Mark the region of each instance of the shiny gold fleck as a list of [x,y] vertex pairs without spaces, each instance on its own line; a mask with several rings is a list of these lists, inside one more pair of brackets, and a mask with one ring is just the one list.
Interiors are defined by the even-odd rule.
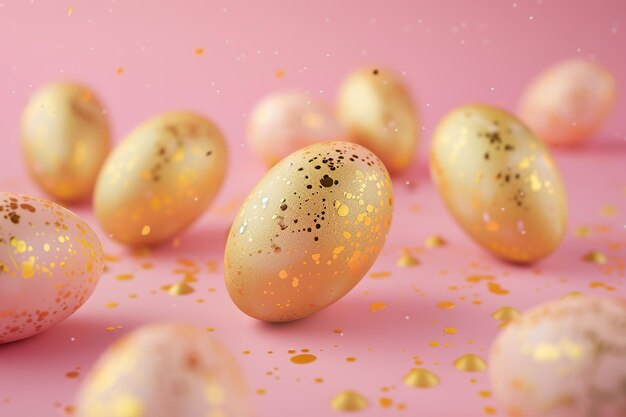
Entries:
[[215,328],[211,327],[207,327],[205,330],[209,332],[211,332],[215,331]]
[[375,279],[381,279],[388,278],[391,274],[391,272],[387,271],[383,271],[379,272],[373,272],[369,274],[369,277]]
[[574,235],[581,238],[589,236],[590,232],[591,232],[589,227],[587,226],[579,226],[574,229]]
[[257,389],[256,392],[257,395],[264,395],[266,394],[266,390],[264,389]]
[[125,281],[132,280],[134,276],[132,275],[134,274],[120,274],[116,276],[116,279],[120,281]]
[[381,397],[379,400],[379,406],[383,408],[387,408],[392,407],[393,403],[393,401],[391,398],[387,397]]
[[488,406],[483,408],[484,412],[487,415],[495,415],[497,411],[496,410],[494,407]]
[[493,395],[492,394],[490,391],[486,390],[482,390],[478,392],[478,395],[483,398],[489,398]]
[[202,55],[204,53],[204,49],[202,48],[196,48],[194,52],[198,55]]
[[116,302],[108,302],[110,303],[106,303],[105,306],[107,308],[112,308],[110,309],[118,307],[119,304]]
[[437,308],[444,309],[451,309],[456,307],[456,305],[454,302],[448,301],[441,301],[436,304]]
[[173,285],[168,289],[168,293],[171,295],[175,296],[186,295],[194,292],[195,291],[193,287],[192,287],[188,284],[184,282],[180,282]]
[[509,291],[501,287],[501,285],[495,282],[489,282],[488,281],[487,286],[488,291],[496,295],[505,295],[509,293]]
[[439,379],[437,375],[426,369],[422,368],[412,368],[409,372],[403,379],[404,383],[409,387],[416,388],[431,388],[439,385]]
[[318,378],[320,377],[314,379],[315,384],[316,383],[321,383],[325,380],[322,378]]
[[141,235],[144,236],[146,236],[150,234],[151,230],[150,226],[148,225],[144,225],[141,231]]
[[595,250],[589,252],[583,256],[583,260],[587,262],[598,264],[606,264],[607,260],[606,255],[599,251]]
[[368,402],[364,396],[355,391],[347,390],[338,394],[331,400],[330,404],[332,408],[338,411],[359,411],[364,409],[368,407]]
[[76,378],[80,376],[80,373],[77,371],[70,371],[65,374],[65,377],[72,379]]
[[425,246],[428,248],[433,248],[445,246],[448,243],[441,236],[435,235],[433,235],[428,237],[425,241]]
[[509,306],[504,306],[494,311],[491,315],[491,317],[497,320],[506,322],[511,321],[516,319],[520,316],[520,312],[513,307]]
[[402,268],[418,266],[420,263],[418,259],[411,255],[411,253],[407,250],[403,250],[399,258],[397,259],[396,264],[398,267],[402,267]]
[[356,362],[357,359],[354,357],[347,357],[346,360],[348,362],[352,362],[350,363]]
[[584,294],[578,291],[572,291],[563,296],[562,299],[579,297],[583,297],[584,295]]
[[386,304],[382,302],[373,302],[370,304],[370,308],[369,311],[373,313],[386,308]]
[[454,334],[458,333],[458,330],[456,328],[448,327],[449,328],[444,328],[444,333],[449,334]]
[[437,347],[441,344],[439,342],[435,341],[431,341],[430,343],[429,341],[429,346],[433,347]]
[[290,358],[290,362],[297,364],[307,364],[316,361],[317,357],[315,355],[309,354],[299,354]]
[[333,332],[337,334],[339,334],[343,333],[343,329],[341,328],[337,328],[333,329]]
[[600,210],[600,214],[606,217],[612,217],[617,215],[619,211],[617,207],[611,204],[607,204],[603,206],[602,206]]
[[284,77],[285,73],[283,70],[276,70],[275,73],[275,77],[280,79]]
[[348,206],[342,204],[337,208],[337,212],[340,217],[344,217],[348,215],[350,211]]
[[74,8],[73,10],[73,6],[70,6],[67,14],[68,17],[72,15]]
[[124,68],[122,67],[118,67],[116,71],[118,75],[122,75],[124,71]]
[[454,366],[457,370],[465,372],[480,372],[485,370],[487,366],[485,362],[482,358],[477,355],[473,354],[465,354],[455,360],[453,363]]

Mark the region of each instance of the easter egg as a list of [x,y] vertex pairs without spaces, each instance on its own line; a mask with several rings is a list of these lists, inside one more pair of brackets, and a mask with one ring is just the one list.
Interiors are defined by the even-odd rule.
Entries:
[[57,82],[45,86],[36,91],[29,100],[21,118],[21,147],[23,156],[30,175],[45,192],[56,199],[68,202],[84,200],[91,197],[98,173],[110,149],[110,132],[105,112],[99,100],[89,88],[78,84],[66,82]]
[[216,340],[204,331],[190,325],[170,323],[161,323],[144,326],[124,336],[107,349],[98,360],[82,385],[77,398],[76,415],[80,417],[127,417],[131,416],[168,417],[225,416],[234,417],[251,417],[244,378],[233,356]]
[[325,141],[342,140],[343,132],[335,118],[332,109],[324,103],[313,98],[303,93],[295,92],[281,92],[267,95],[253,109],[248,126],[248,142],[252,150],[266,165],[270,167],[291,153],[303,147]]
[[390,71],[379,68],[363,68],[352,73],[345,79],[340,87],[337,100],[337,116],[346,130],[349,140],[362,145],[374,152],[383,162],[392,174],[405,170],[414,158],[420,134],[419,120],[408,88],[402,79]]
[[202,116],[189,112],[170,112],[155,117],[143,123],[130,133],[115,149],[106,161],[98,178],[94,195],[94,208],[96,216],[105,232],[113,239],[129,245],[147,245],[159,243],[174,237],[188,226],[206,210],[220,189],[227,169],[227,148],[221,133],[214,124]]
[[440,121],[434,133],[430,155],[431,176],[444,202],[452,215],[465,232],[479,244],[497,256],[510,261],[522,263],[533,262],[550,254],[558,247],[565,233],[567,221],[567,205],[565,191],[557,168],[543,142],[511,114],[497,108],[485,105],[468,105],[453,110]]
[[609,71],[596,63],[581,59],[573,59],[558,63],[541,73],[526,87],[519,104],[519,115],[538,136],[550,145],[577,145],[587,140],[600,129],[612,112],[616,99],[616,86],[614,77]]
[[626,300],[578,296],[547,303],[533,308],[505,327],[496,338],[491,348],[489,370],[494,397],[500,402],[504,415],[531,417],[620,417],[626,415],[626,397],[624,393],[626,377]]
[[333,303],[350,291],[368,271],[383,247],[391,223],[393,204],[393,193],[391,181],[383,164],[374,154],[359,145],[345,142],[324,142],[296,151],[278,163],[267,173],[250,193],[234,221],[226,243],[224,265],[226,286],[233,301],[245,314],[266,321],[288,321],[308,316]]
[[82,306],[92,293],[98,283],[104,265],[102,248],[97,237],[87,224],[71,212],[52,202],[21,194],[0,192],[0,344],[26,338],[42,332],[67,318]]

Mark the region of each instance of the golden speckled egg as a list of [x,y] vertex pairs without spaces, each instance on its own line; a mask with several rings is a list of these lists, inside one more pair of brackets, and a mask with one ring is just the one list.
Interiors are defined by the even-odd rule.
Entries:
[[596,63],[580,59],[573,59],[556,64],[538,75],[527,87],[520,101],[519,108],[519,115],[537,135],[550,145],[576,145],[585,141],[599,129],[612,112],[616,99],[616,87],[613,75],[607,70]]
[[261,100],[255,107],[251,115],[248,127],[248,141],[253,152],[270,167],[291,153],[303,147],[324,141],[334,141],[343,139],[343,131],[336,120],[331,108],[325,104],[303,93],[293,92],[284,92],[269,95]]
[[346,129],[349,139],[366,147],[374,152],[383,162],[392,174],[402,171],[408,167],[414,158],[420,133],[418,117],[408,88],[400,77],[385,69],[373,68],[364,68],[351,73],[342,84],[338,94],[337,113],[340,121]]
[[479,244],[496,255],[510,261],[524,263],[534,261],[546,256],[556,249],[564,236],[567,220],[567,207],[565,191],[558,172],[550,155],[543,143],[528,128],[507,112],[487,105],[468,105],[453,110],[441,120],[435,131],[430,154],[431,176],[449,210],[460,226]]
[[249,417],[251,413],[244,378],[234,358],[222,345],[205,331],[190,325],[167,323],[144,326],[124,336],[113,344],[99,359],[84,382],[78,395],[76,411],[77,417],[193,417],[208,416]]
[[81,307],[93,292],[99,280],[104,265],[102,248],[97,237],[87,224],[71,212],[52,202],[21,194],[0,192],[0,344],[33,336],[61,322]]
[[489,370],[493,393],[507,416],[544,417],[621,417],[626,415],[626,301],[608,298],[591,298],[579,296],[543,304],[530,310],[504,328],[494,342],[491,348]]
[[383,247],[391,223],[393,204],[392,184],[384,165],[374,154],[359,145],[345,142],[324,142],[296,151],[274,166],[250,193],[233,224],[226,244],[224,264],[226,286],[233,301],[243,312],[258,319],[277,322],[293,320],[308,316],[338,300],[353,288],[369,270]]
[[23,113],[21,124],[21,146],[26,165],[32,177],[42,189],[55,198],[65,202],[84,200],[91,196],[98,173],[110,149],[110,135],[108,123],[102,105],[91,90],[78,84],[66,82],[60,82],[47,85],[37,91],[30,99]]
[[128,245],[146,245],[159,243],[174,237],[204,212],[219,191],[227,169],[227,146],[219,129],[211,122],[200,115],[189,112],[170,112],[155,117],[145,122],[135,129],[119,144],[106,161],[98,178],[94,195],[94,209],[101,226],[111,238]]

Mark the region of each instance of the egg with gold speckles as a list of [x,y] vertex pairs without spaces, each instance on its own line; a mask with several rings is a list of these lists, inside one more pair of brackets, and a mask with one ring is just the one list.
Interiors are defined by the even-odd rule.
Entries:
[[408,87],[401,77],[388,70],[380,68],[363,68],[353,72],[345,79],[340,87],[337,99],[337,113],[339,120],[347,132],[349,140],[362,145],[374,152],[383,162],[392,174],[404,171],[411,163],[414,158],[420,134],[418,116]]
[[294,152],[272,168],[250,193],[234,221],[226,243],[224,265],[226,286],[232,300],[245,313],[257,319],[276,322],[294,320],[311,315],[340,299],[354,287],[368,271],[383,247],[391,222],[393,207],[393,194],[392,185],[386,168],[373,153],[359,145],[345,142],[323,142]]
[[194,326],[174,323],[159,323],[144,326],[122,337],[106,350],[98,360],[82,385],[77,398],[76,413],[77,417],[173,417],[221,416],[238,417],[248,417],[252,415],[249,403],[247,388],[241,371],[233,356],[213,337],[206,332]]
[[572,59],[555,64],[538,75],[526,88],[519,103],[519,115],[541,139],[551,145],[571,146],[583,143],[599,130],[613,111],[617,96],[614,76],[606,69],[594,62],[581,59]]
[[532,417],[620,417],[626,415],[626,300],[620,299],[578,296],[545,303],[529,310],[506,326],[496,338],[491,348],[489,370],[493,393],[506,415]]
[[29,100],[21,118],[21,146],[26,165],[31,176],[42,189],[55,199],[65,202],[81,201],[91,197],[98,173],[110,149],[110,133],[107,118],[101,103],[92,90],[79,84],[67,82],[55,82],[38,89]]
[[134,130],[119,144],[106,161],[98,178],[94,195],[94,208],[96,216],[105,232],[112,238],[123,243],[135,246],[156,244],[174,238],[202,214],[210,204],[221,187],[227,169],[227,146],[220,131],[213,123],[202,116],[191,112],[170,112],[155,117],[143,123]]
[[253,109],[248,126],[248,142],[252,150],[264,163],[270,167],[300,148],[320,142],[332,140],[343,140],[344,133],[336,119],[330,106],[304,93],[292,91],[270,94],[262,99]]
[[497,108],[485,105],[468,105],[453,110],[440,121],[435,131],[430,154],[430,164],[431,176],[441,196],[452,215],[467,234],[483,247],[499,257],[516,263],[530,263],[551,254],[559,245],[565,233],[567,221],[567,204],[565,191],[558,171],[547,148],[526,126],[509,113]]
[[0,344],[30,337],[44,331],[66,319],[83,305],[97,286],[104,264],[103,253],[99,240],[88,224],[69,211],[53,202],[17,193],[0,192]]

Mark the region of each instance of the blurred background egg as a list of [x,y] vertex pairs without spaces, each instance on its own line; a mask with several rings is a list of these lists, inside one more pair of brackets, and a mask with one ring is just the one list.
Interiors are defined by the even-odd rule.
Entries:
[[227,169],[227,147],[221,132],[213,123],[202,116],[189,112],[170,112],[155,117],[145,122],[135,129],[119,144],[106,161],[98,178],[94,195],[94,208],[96,216],[105,232],[113,239],[131,245],[155,244],[174,237],[204,212],[219,191]]
[[67,202],[81,201],[91,197],[98,172],[110,149],[110,133],[107,119],[101,103],[90,89],[78,84],[67,82],[58,82],[46,85],[35,92],[30,99],[23,113],[21,123],[21,141],[22,153],[31,176],[42,189],[55,199]]
[[400,77],[388,70],[379,68],[363,68],[352,73],[345,79],[340,87],[337,99],[337,113],[340,121],[346,130],[349,140],[362,145],[374,152],[383,162],[392,175],[405,170],[414,159],[420,134],[420,127],[417,113],[408,87]]
[[122,337],[103,353],[82,385],[77,398],[76,416],[81,417],[189,417],[207,416],[250,417],[251,413],[244,378],[233,356],[216,340],[205,331],[190,325],[165,323],[144,326]]
[[226,285],[231,298],[244,313],[259,319],[269,321],[289,321],[308,316],[338,300],[353,288],[369,270],[383,247],[391,222],[393,207],[393,193],[391,181],[383,164],[374,154],[359,145],[345,142],[324,142],[299,150],[281,161],[264,176],[248,196],[232,226],[226,245],[224,264]]
[[578,296],[566,298],[537,306],[506,326],[497,337],[491,348],[489,370],[493,393],[507,416],[542,417],[621,417],[626,415],[626,300]]
[[263,98],[253,109],[248,126],[248,141],[252,150],[264,163],[270,167],[291,153],[303,147],[319,142],[341,140],[344,134],[335,118],[332,109],[324,103],[314,99],[304,93],[294,92],[280,92],[271,94]]
[[527,127],[510,114],[500,109],[484,105],[467,105],[456,109],[449,113],[441,120],[436,128],[431,146],[430,163],[431,176],[444,202],[459,225],[479,244],[499,257],[516,262],[532,262],[548,255],[558,247],[565,233],[567,221],[567,204],[565,191],[557,169],[546,147]]
[[41,332],[64,320],[84,304],[96,287],[103,269],[103,252],[98,238],[86,223],[71,212],[52,202],[21,194],[0,192],[0,344],[29,337]]
[[537,135],[550,145],[576,145],[585,141],[598,131],[611,114],[616,100],[616,87],[613,75],[606,69],[594,62],[581,59],[573,59],[558,63],[538,75],[526,88],[519,103],[519,115]]

